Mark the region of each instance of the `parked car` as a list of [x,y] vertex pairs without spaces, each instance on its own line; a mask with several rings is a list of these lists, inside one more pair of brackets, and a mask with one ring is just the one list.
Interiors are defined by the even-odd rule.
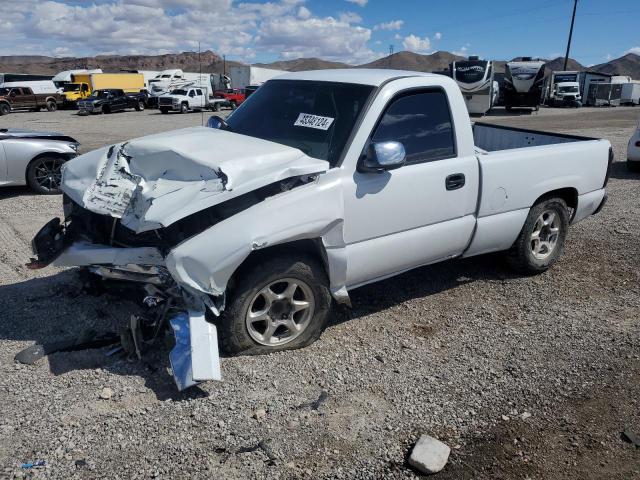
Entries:
[[164,317],[175,331],[177,344],[171,355],[174,377],[180,390],[203,380],[221,379],[217,342],[229,354],[257,354],[307,346],[318,338],[327,324],[333,302],[350,303],[349,291],[411,269],[449,259],[504,251],[515,269],[526,274],[542,273],[554,264],[561,254],[570,225],[600,211],[606,199],[605,189],[613,156],[609,141],[471,122],[458,85],[448,77],[417,72],[362,69],[288,73],[261,86],[246,105],[225,120],[213,116],[210,125],[162,133],[106,147],[81,156],[66,166],[63,181],[65,220],[53,219],[34,237],[35,268],[50,264],[85,267],[101,278],[136,282],[180,312]]
[[58,106],[62,105],[62,95],[55,93],[35,94],[30,87],[13,87],[9,88],[0,88],[0,115],[6,115],[15,110],[22,109],[28,109],[33,111],[37,111],[45,108],[49,111],[56,111]]
[[214,98],[221,98],[227,100],[231,106],[232,110],[239,106],[244,102],[246,98],[245,94],[243,90],[237,89],[227,89],[225,90],[221,90],[214,92]]
[[628,144],[627,153],[627,166],[630,171],[640,171],[640,120],[636,130],[630,139]]
[[0,129],[0,186],[8,186],[29,185],[35,192],[45,194],[53,194],[60,193],[61,168],[64,163],[77,156],[79,143],[71,137],[59,133],[12,129]]
[[127,94],[121,89],[104,89],[102,90],[94,90],[87,99],[78,101],[79,113],[102,113],[106,114],[125,110],[129,108],[133,108],[137,111],[141,111],[145,109],[146,98],[143,93]]

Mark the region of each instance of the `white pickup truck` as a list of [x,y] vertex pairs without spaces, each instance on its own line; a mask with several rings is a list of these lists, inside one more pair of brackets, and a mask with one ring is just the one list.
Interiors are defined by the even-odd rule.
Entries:
[[196,127],[155,135],[98,149],[67,162],[63,178],[65,220],[53,219],[35,236],[32,269],[51,264],[85,267],[102,278],[140,283],[156,304],[171,303],[169,319],[178,342],[170,355],[174,376],[180,390],[201,380],[221,379],[217,338],[227,354],[255,354],[305,346],[317,339],[328,321],[332,302],[349,303],[350,290],[426,264],[503,250],[519,272],[542,273],[559,258],[570,225],[600,211],[606,199],[605,189],[613,156],[609,141],[476,123],[472,126],[458,85],[446,76],[394,70],[328,70],[293,73],[268,81],[225,121],[212,116],[212,128]]

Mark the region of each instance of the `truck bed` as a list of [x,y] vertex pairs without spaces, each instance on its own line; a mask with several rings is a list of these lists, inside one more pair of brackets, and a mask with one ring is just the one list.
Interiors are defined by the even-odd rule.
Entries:
[[561,134],[496,125],[480,122],[476,122],[472,125],[474,140],[476,147],[486,152],[491,152],[537,146],[562,144],[575,142],[597,140],[594,138]]

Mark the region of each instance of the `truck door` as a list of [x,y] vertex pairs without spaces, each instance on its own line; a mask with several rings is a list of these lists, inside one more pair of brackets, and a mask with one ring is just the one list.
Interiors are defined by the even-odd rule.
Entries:
[[204,108],[205,104],[205,100],[204,95],[202,89],[196,89],[197,106],[200,108]]
[[196,108],[197,106],[197,102],[196,93],[194,89],[190,89],[188,92],[188,98],[189,108]]
[[123,91],[121,90],[116,90],[114,93],[114,97],[112,105],[112,110],[115,111],[121,111],[125,110],[126,106],[126,100],[127,100]]
[[406,163],[398,169],[381,172],[356,172],[345,181],[345,241],[347,245],[348,261],[347,285],[352,287],[421,265],[460,255],[468,244],[475,226],[475,214],[479,185],[479,165],[473,152],[465,156],[458,155],[454,126],[446,92],[441,87],[397,94],[387,105],[366,143],[401,142],[406,152]]
[[32,109],[38,107],[36,97],[31,88],[24,87],[19,90],[21,90],[21,98],[20,100],[21,108],[25,108]]

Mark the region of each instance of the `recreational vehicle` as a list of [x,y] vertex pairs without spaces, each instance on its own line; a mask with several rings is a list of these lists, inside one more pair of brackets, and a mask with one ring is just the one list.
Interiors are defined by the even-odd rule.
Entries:
[[491,109],[494,102],[494,69],[491,61],[481,60],[476,56],[470,56],[467,60],[457,61],[450,64],[451,76],[457,83],[463,95],[469,114],[484,115]]
[[530,57],[522,57],[522,60],[509,62],[506,64],[504,92],[504,99],[506,110],[516,107],[529,107],[538,111],[542,94],[542,88],[544,80],[545,62],[540,60],[534,60]]

